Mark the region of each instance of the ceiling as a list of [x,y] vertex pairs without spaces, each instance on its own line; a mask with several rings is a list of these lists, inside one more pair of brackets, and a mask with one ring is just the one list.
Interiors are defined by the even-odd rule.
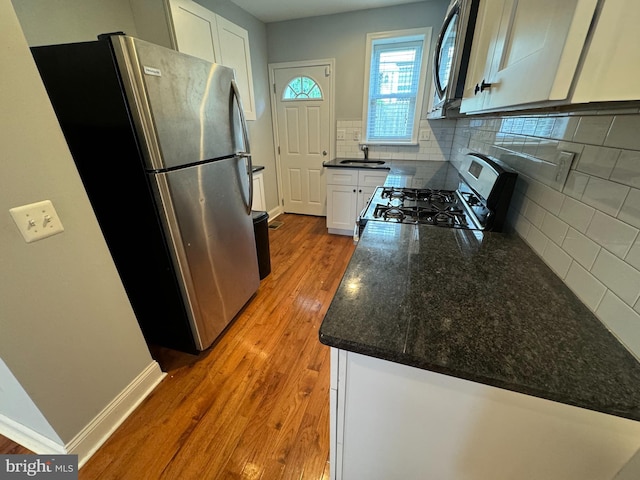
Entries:
[[235,4],[259,19],[266,23],[340,13],[412,3],[426,0],[293,0],[230,0]]

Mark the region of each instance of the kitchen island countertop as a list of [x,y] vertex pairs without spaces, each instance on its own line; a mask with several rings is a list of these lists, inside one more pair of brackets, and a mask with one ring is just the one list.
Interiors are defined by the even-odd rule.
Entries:
[[330,346],[550,400],[640,421],[640,364],[534,252],[516,235],[369,221],[319,331],[320,341]]

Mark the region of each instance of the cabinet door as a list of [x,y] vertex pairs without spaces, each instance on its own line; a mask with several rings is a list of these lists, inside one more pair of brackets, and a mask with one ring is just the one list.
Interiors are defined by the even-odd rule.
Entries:
[[563,100],[568,97],[570,89],[596,6],[596,0],[579,1],[575,0],[508,0],[508,7],[503,12],[500,33],[504,32],[504,43],[499,37],[494,56],[490,81],[492,85],[484,102],[484,110],[507,106],[553,100]]
[[360,170],[358,173],[358,185],[361,187],[373,187],[380,186],[384,185],[388,173],[387,171],[365,170]]
[[356,218],[361,213],[365,206],[368,202],[375,191],[376,187],[366,186],[359,186],[358,189],[357,195],[356,214]]
[[640,83],[637,79],[640,75],[640,18],[640,2],[636,0],[605,1],[596,25],[572,99],[573,103],[582,103],[598,101],[623,101],[640,99]]
[[357,214],[356,210],[357,194],[357,185],[327,185],[327,228],[330,229],[353,231]]
[[252,210],[257,211],[262,211],[266,210],[265,200],[264,185],[263,175],[261,172],[253,174],[253,201]]
[[171,18],[170,24],[172,28],[175,45],[177,51],[201,58],[213,63],[221,63],[216,15],[212,12],[190,0],[169,0],[169,7]]
[[246,120],[256,120],[256,115],[248,32],[244,29],[190,0],[169,0],[170,22],[175,47],[178,51],[201,58],[214,63],[218,63],[234,69],[237,83],[239,88]]
[[326,185],[358,185],[358,170],[354,169],[346,169],[326,168]]
[[464,91],[460,109],[461,113],[478,111],[482,109],[485,96],[478,90],[482,81],[490,79],[492,61],[498,37],[503,11],[506,6],[505,0],[485,0],[480,3],[477,18]]
[[236,79],[240,92],[246,120],[256,120],[255,102],[253,84],[248,31],[217,15],[218,38],[219,38],[221,58],[220,63],[234,69],[236,74]]
[[[561,2],[554,0],[488,0],[481,3],[479,30],[476,28],[478,44],[473,53],[473,70],[467,81],[462,109],[465,112],[497,110],[515,106],[567,99],[595,10],[597,0],[565,0]],[[500,17],[498,25],[493,24]]]

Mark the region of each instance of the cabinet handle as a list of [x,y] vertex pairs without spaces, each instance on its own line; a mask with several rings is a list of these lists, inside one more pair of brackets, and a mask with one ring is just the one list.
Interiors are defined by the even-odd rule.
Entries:
[[484,92],[484,90],[490,89],[493,85],[490,83],[485,82],[484,78],[481,84],[476,84],[474,91],[474,94],[476,94]]

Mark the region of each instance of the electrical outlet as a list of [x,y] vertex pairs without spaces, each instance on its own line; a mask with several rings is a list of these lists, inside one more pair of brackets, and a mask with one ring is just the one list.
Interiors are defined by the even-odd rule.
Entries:
[[346,133],[345,129],[337,129],[337,133],[336,138],[338,140],[345,140],[346,134]]
[[419,131],[419,140],[422,141],[428,141],[430,138],[430,131],[426,129],[423,129]]
[[65,231],[51,201],[45,200],[43,201],[17,207],[10,209],[9,211],[24,238],[27,244],[53,235]]
[[576,153],[565,151],[559,151],[557,158],[557,164],[555,181],[556,185],[561,190],[565,183],[571,168],[572,163]]

